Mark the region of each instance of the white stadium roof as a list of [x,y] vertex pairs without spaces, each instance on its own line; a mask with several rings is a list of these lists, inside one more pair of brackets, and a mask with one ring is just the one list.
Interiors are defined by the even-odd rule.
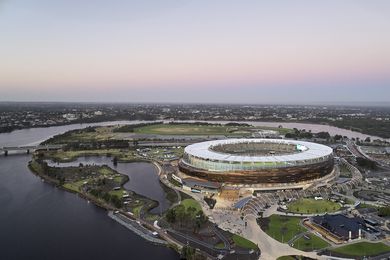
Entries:
[[[331,155],[333,152],[332,148],[327,146],[315,143],[302,141],[279,139],[246,139],[232,139],[216,140],[197,143],[190,145],[185,148],[185,153],[202,159],[209,160],[235,162],[289,162],[309,160],[315,160],[315,159]],[[264,143],[290,144],[303,146],[301,151],[297,153],[281,155],[253,156],[244,156],[225,153],[217,152],[209,148],[216,145],[230,144],[249,143],[249,142]]]

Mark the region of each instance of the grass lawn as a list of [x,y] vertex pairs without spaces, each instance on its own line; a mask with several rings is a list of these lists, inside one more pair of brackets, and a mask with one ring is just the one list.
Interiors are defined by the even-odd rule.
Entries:
[[282,257],[278,257],[277,260],[295,260],[295,258],[291,256],[280,256]]
[[124,198],[123,197],[123,195],[128,194],[123,192],[126,190],[122,189],[119,189],[121,190],[115,190],[109,191],[109,194],[112,195],[116,196],[120,199]]
[[119,184],[122,182],[123,177],[121,176],[116,176],[115,178],[114,176],[114,181]]
[[80,189],[82,185],[83,185],[85,181],[88,181],[86,180],[80,180],[80,181],[65,183],[63,186],[67,189],[71,190],[75,192],[80,192]]
[[305,251],[311,251],[321,249],[329,246],[329,243],[328,243],[322,239],[315,235],[311,234],[309,234],[305,235],[311,239],[307,239],[304,237],[303,236],[295,241],[293,247],[300,250]]
[[224,249],[225,247],[224,243],[222,242],[216,244],[215,243],[214,248],[220,249]]
[[67,151],[50,151],[45,153],[48,158],[59,162],[67,162],[72,161],[79,157],[88,156],[104,156],[117,157],[119,161],[130,161],[136,159],[136,156],[134,155],[134,151],[130,150],[112,149],[100,149],[98,150],[89,150]]
[[298,256],[286,255],[287,256],[282,256],[277,258],[277,260],[295,260],[299,259],[300,260],[304,258],[302,256]]
[[114,175],[118,174],[117,173],[116,171],[107,166],[104,165],[100,167],[98,171],[99,174],[111,177]]
[[138,133],[147,134],[172,135],[224,135],[229,134],[229,127],[223,126],[202,125],[184,124],[156,124],[154,125],[150,125],[137,128],[134,129],[134,132]]
[[272,215],[267,219],[269,220],[268,227],[265,231],[268,235],[281,242],[285,243],[287,242],[297,234],[306,231],[301,225],[300,227],[300,221],[301,219],[297,217],[292,217],[277,215]]
[[48,143],[53,144],[62,144],[80,142],[87,142],[112,139],[114,136],[112,132],[112,127],[98,127],[93,131],[88,131],[88,129],[81,129],[76,131],[68,132],[59,135],[52,138],[48,140]]
[[249,240],[246,239],[238,235],[234,234],[232,238],[235,244],[238,246],[242,248],[252,249],[256,250],[257,249],[257,245]]
[[288,205],[288,211],[295,213],[311,214],[320,213],[330,212],[334,212],[340,209],[341,207],[338,203],[326,200],[318,200],[306,198],[305,198],[294,201]]
[[382,254],[388,252],[390,252],[390,246],[387,245],[383,243],[358,242],[360,243],[356,243],[332,249],[331,251],[334,252],[342,254],[346,256],[372,256]]
[[361,202],[357,208],[379,208],[377,206],[369,204],[362,203]]
[[181,205],[183,205],[184,206],[186,210],[190,207],[192,207],[196,209],[196,211],[202,210],[201,207],[197,201],[193,199],[183,199],[185,200],[181,201]]
[[138,206],[137,206],[133,208],[132,209],[132,213],[137,217],[141,216],[140,215],[140,212],[143,206],[144,205],[140,205]]
[[207,125],[185,124],[155,124],[139,127],[134,129],[134,132],[144,134],[172,135],[220,135],[241,136],[247,134],[249,134],[251,130],[261,129],[268,130],[273,130],[278,131],[282,134],[284,134],[291,131],[291,129],[264,127],[233,126],[217,125]]

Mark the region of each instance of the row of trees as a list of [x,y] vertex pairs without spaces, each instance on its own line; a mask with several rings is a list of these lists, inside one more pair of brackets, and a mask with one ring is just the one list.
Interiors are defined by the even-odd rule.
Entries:
[[134,132],[135,129],[138,128],[146,126],[160,124],[164,122],[151,122],[149,123],[144,123],[136,124],[124,125],[120,127],[114,129],[113,132],[126,132],[124,133]]
[[196,233],[207,220],[207,218],[204,214],[202,210],[197,210],[197,209],[193,207],[188,207],[186,210],[186,207],[182,205],[179,205],[174,208],[168,210],[166,214],[166,218],[168,222],[174,224],[174,223],[179,224],[180,227],[189,227],[193,228],[193,232]]
[[330,139],[331,135],[327,132],[323,132],[313,133],[310,131],[306,131],[305,129],[301,130],[296,129],[298,128],[293,128],[294,132],[292,132],[286,133],[285,137],[287,138],[294,139],[306,139],[317,138],[326,139]]
[[359,157],[357,157],[356,160],[358,165],[362,167],[374,170],[377,168],[376,162],[370,160],[365,158]]
[[205,256],[201,255],[201,253],[196,250],[195,249],[191,247],[186,245],[187,246],[183,246],[181,252],[180,257],[181,259],[192,260],[203,260],[207,259]]
[[65,182],[65,178],[62,173],[62,169],[48,166],[47,162],[43,161],[38,155],[38,158],[33,159],[30,163],[30,165],[37,174],[40,174],[45,175],[53,179],[59,180],[58,181],[59,185],[63,185]]
[[383,207],[379,208],[378,213],[379,216],[384,217],[389,217],[390,215],[390,208],[389,206],[387,207]]
[[101,198],[102,199],[107,203],[109,203],[113,205],[117,208],[121,208],[122,206],[122,198],[121,200],[118,196],[109,194],[109,193],[104,191],[100,189],[93,189],[89,191],[90,194],[97,198]]

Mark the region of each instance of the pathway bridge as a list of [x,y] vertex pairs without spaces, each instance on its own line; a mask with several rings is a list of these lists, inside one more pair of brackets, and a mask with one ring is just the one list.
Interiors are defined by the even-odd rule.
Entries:
[[25,151],[28,155],[31,151],[42,150],[48,150],[46,151],[53,150],[58,150],[63,148],[63,145],[28,145],[24,146],[8,146],[0,147],[0,154],[2,154],[3,153],[6,157],[10,151]]

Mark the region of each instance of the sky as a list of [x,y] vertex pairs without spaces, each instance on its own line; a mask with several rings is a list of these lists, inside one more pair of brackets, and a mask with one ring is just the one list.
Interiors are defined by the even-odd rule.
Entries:
[[0,0],[0,101],[82,101],[105,102],[246,103],[257,103],[390,102],[390,0],[329,0],[325,1],[301,0],[292,1],[226,0],[145,0],[135,1],[113,0]]

